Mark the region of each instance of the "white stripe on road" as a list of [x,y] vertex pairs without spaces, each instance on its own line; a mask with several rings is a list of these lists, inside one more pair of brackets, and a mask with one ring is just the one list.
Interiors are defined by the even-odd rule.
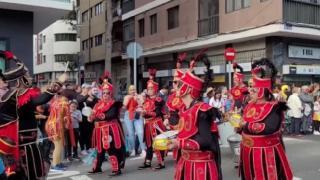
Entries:
[[297,177],[293,177],[293,180],[302,180],[302,178]]
[[[55,172],[51,172],[49,173],[49,177],[47,178],[48,180],[55,179],[66,178],[72,176],[74,176],[80,174],[80,172],[78,171],[57,171]],[[51,176],[53,177],[50,177]]]
[[76,176],[70,177],[70,179],[75,180],[94,180],[86,175],[79,175],[81,176]]

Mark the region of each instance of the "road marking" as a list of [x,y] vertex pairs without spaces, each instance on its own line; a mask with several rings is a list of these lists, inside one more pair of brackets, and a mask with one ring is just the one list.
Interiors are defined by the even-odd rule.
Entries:
[[74,176],[70,177],[70,179],[75,180],[94,180],[86,175],[81,175],[79,176]]
[[74,176],[80,174],[80,172],[78,171],[62,171],[58,172],[51,172],[50,171],[49,176],[53,176],[51,177],[46,178],[49,180],[52,179],[66,178],[72,176]]

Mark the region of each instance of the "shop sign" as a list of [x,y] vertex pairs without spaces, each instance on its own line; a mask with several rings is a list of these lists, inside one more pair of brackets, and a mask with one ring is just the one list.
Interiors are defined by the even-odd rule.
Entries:
[[320,59],[320,48],[311,47],[299,46],[289,45],[288,50],[288,56],[291,58],[296,58],[313,59]]

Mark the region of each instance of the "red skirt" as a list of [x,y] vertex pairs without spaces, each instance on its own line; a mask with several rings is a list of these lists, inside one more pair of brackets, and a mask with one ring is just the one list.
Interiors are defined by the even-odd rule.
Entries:
[[110,147],[110,142],[114,140],[115,147],[116,149],[120,149],[122,147],[124,140],[122,129],[118,121],[117,120],[113,120],[111,121],[106,122],[108,121],[95,122],[95,127],[93,131],[92,138],[92,146],[97,149],[98,152],[101,153],[103,149],[108,150]]
[[180,157],[176,167],[176,170],[174,179],[177,180],[218,180],[219,174],[218,176],[218,171],[215,160],[214,161],[214,156],[213,152],[209,151],[192,151],[182,150],[181,153],[181,157]]
[[[272,135],[263,136],[259,136],[249,135],[242,133],[242,138],[240,158],[240,171],[242,171],[241,175],[242,175],[244,179],[249,180],[257,179],[262,180],[275,180],[279,179],[293,180],[293,174],[286,155],[283,146],[281,142],[281,137],[279,133],[276,133]],[[277,171],[280,169],[280,172]]]
[[[153,139],[159,134],[161,134],[161,131],[160,133],[158,129],[162,131],[165,131],[165,126],[164,126],[161,118],[156,118],[154,119],[146,120],[145,127],[145,140],[147,147],[151,147],[152,145]],[[159,128],[157,129],[156,127],[158,127]]]

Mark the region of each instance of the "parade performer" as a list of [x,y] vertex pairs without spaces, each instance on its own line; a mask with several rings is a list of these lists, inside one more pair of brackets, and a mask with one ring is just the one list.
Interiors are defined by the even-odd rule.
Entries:
[[[47,121],[45,128],[49,138],[53,143],[54,145],[52,168],[56,170],[64,170],[65,166],[61,163],[61,161],[65,144],[65,137],[70,137],[71,141],[70,141],[72,146],[75,146],[74,133],[73,133],[71,117],[69,106],[69,102],[65,95],[66,91],[62,91],[57,94],[52,100],[50,104],[50,114]],[[69,132],[69,135],[65,134],[66,129],[68,134]]]
[[109,161],[111,165],[112,171],[108,176],[118,176],[122,174],[121,169],[124,168],[125,162],[125,144],[123,131],[119,117],[120,109],[122,106],[122,102],[116,102],[113,97],[113,86],[110,81],[110,76],[108,72],[106,72],[103,78],[103,82],[101,86],[102,92],[102,97],[94,107],[92,113],[89,118],[89,122],[94,122],[94,128],[92,136],[92,142],[93,146],[97,151],[98,153],[93,165],[92,171],[88,172],[91,174],[100,173],[102,172],[101,167],[103,162],[105,158],[105,152],[107,152],[109,156]]
[[[243,82],[245,76],[244,76],[243,72],[243,68],[239,65],[237,63],[233,63],[234,74],[233,75],[233,86],[230,90],[230,94],[232,95],[233,101],[233,108],[231,108],[235,111],[236,109],[238,114],[241,110],[244,106],[243,106],[245,98],[248,93],[248,90],[246,86]],[[239,71],[241,72],[237,72],[237,69],[241,70]]]
[[185,53],[183,53],[179,55],[177,61],[176,68],[173,79],[173,85],[172,83],[173,88],[170,95],[169,96],[167,102],[166,100],[166,105],[168,108],[168,122],[170,126],[170,129],[176,130],[177,128],[178,123],[179,119],[179,111],[183,106],[184,105],[181,99],[181,98],[176,95],[178,88],[177,90],[177,85],[180,79],[184,74],[182,70],[180,69],[181,67],[182,62],[185,60],[187,54]]
[[32,87],[32,80],[25,65],[10,52],[6,51],[0,51],[0,55],[6,60],[11,61],[11,63],[16,65],[10,70],[5,72],[1,75],[7,83],[11,84],[9,91],[1,98],[0,109],[0,153],[6,165],[6,173],[9,179],[30,180],[35,180],[43,178],[46,174],[45,165],[48,170],[48,165],[45,164],[41,156],[41,154],[36,141],[37,139],[37,121],[35,117],[36,106],[47,103],[61,87],[66,78],[65,74],[59,78],[59,82],[54,83],[42,94],[38,88]]
[[165,168],[164,161],[165,151],[154,150],[152,146],[153,144],[153,139],[159,134],[164,132],[166,128],[163,123],[163,114],[164,116],[163,110],[164,102],[157,94],[158,89],[159,85],[154,80],[156,73],[156,69],[149,69],[150,78],[147,83],[147,96],[145,102],[144,100],[142,115],[145,120],[144,140],[147,148],[146,151],[146,156],[143,165],[138,168],[140,170],[148,168],[151,168],[151,163],[153,156],[154,151],[158,160],[158,166],[155,167],[155,170],[157,170]]
[[[185,106],[180,110],[179,131],[176,139],[169,141],[169,149],[176,148],[181,149],[181,156],[177,164],[175,172],[175,180],[215,180],[222,179],[220,164],[220,151],[218,137],[218,131],[217,126],[214,122],[217,116],[218,110],[199,100],[201,96],[202,91],[209,82],[207,80],[211,79],[212,69],[211,71],[209,61],[206,55],[201,52],[191,63],[190,70],[183,75],[178,85],[178,95],[182,100]],[[193,73],[192,70],[195,65],[195,61],[203,60],[207,68],[206,77],[206,81],[202,80]]]
[[[182,70],[180,69],[181,67],[182,62],[185,60],[187,54],[185,53],[183,53],[179,55],[177,61],[176,68],[173,79],[173,85],[172,83],[173,88],[166,102],[166,105],[168,109],[167,115],[167,119],[164,120],[168,122],[164,124],[166,125],[168,123],[171,130],[178,130],[179,114],[179,110],[183,108],[184,105],[180,97],[177,96],[177,86],[180,79],[183,75],[184,74]],[[178,149],[174,149],[173,152],[173,158],[176,160],[178,160],[181,154],[179,150]]]
[[272,92],[272,88],[277,71],[273,64],[269,60],[264,58],[256,62],[252,65],[252,69],[253,81],[252,88],[250,88],[250,101],[243,111],[242,138],[240,158],[240,162],[239,166],[242,179],[249,180],[257,179],[262,180],[266,179],[271,180],[282,179],[289,180],[293,180],[293,174],[284,150],[284,145],[282,140],[281,127],[284,120],[284,112],[287,108],[285,102],[279,102],[275,100]]

